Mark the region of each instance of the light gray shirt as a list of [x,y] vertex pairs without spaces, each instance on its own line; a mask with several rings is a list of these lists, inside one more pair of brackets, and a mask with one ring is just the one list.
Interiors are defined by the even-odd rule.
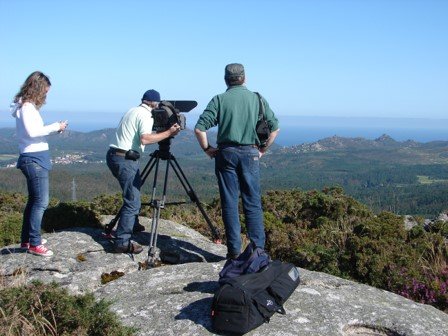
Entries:
[[124,150],[128,150],[131,149],[143,153],[145,148],[141,143],[140,137],[144,134],[152,134],[153,120],[151,113],[152,108],[144,103],[140,105],[130,109],[122,118],[116,130],[116,138],[114,143],[110,144],[110,147],[117,148]]

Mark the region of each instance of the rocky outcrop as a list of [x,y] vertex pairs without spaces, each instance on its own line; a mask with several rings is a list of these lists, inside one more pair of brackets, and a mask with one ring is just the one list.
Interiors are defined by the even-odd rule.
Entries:
[[[131,259],[128,255],[111,253],[111,245],[98,229],[73,229],[45,235],[48,240],[48,245],[56,254],[50,258],[43,258],[24,253],[15,246],[4,247],[0,256],[1,265],[0,271],[7,282],[25,282],[36,279],[46,282],[56,281],[73,293],[93,292],[97,298],[104,298],[113,302],[111,309],[115,311],[126,325],[137,327],[140,335],[211,335],[210,307],[213,295],[218,287],[218,274],[224,263],[225,246],[214,244],[198,233],[184,226],[168,221],[160,220],[158,246],[161,250],[162,266],[154,268],[141,269],[147,257],[147,250]],[[390,336],[409,335],[448,335],[448,315],[428,305],[419,304],[392,293],[322,273],[300,269],[302,282],[285,305],[286,315],[275,314],[269,322],[252,331],[249,335],[347,335],[385,335]],[[147,231],[136,235],[136,241],[148,246],[150,235]],[[102,284],[101,277],[116,274],[122,277]],[[141,217],[141,222],[149,229],[149,220]]]
[[437,221],[438,220],[446,222],[448,221],[448,210],[445,211],[438,215],[440,216],[437,217]]
[[445,209],[445,211],[441,212],[436,218],[430,219],[427,218],[422,220],[423,221],[419,223],[419,222],[414,216],[406,215],[403,216],[403,222],[406,230],[411,230],[413,227],[421,225],[425,230],[429,231],[431,230],[431,226],[436,224],[436,223],[440,221],[443,222],[448,222],[448,213]]

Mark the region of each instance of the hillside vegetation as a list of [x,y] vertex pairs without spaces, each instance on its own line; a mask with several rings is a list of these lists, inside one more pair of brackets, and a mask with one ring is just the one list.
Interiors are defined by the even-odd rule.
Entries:
[[[262,190],[299,188],[304,190],[338,186],[343,187],[346,193],[359,200],[376,212],[387,211],[403,215],[418,215],[429,217],[438,215],[448,204],[448,141],[437,141],[426,143],[420,143],[412,141],[398,142],[385,135],[377,139],[330,137],[313,143],[287,147],[273,146],[261,160]],[[92,201],[97,195],[115,193],[120,190],[118,183],[111,175],[104,161],[106,152],[114,133],[114,129],[105,129],[86,133],[68,131],[59,136],[49,137],[50,148],[54,158],[72,155],[82,158],[84,163],[55,164],[50,176],[51,196],[63,201],[73,200],[72,182],[75,182],[77,200]],[[211,202],[218,194],[213,162],[200,149],[192,131],[187,128],[172,140],[171,151],[176,157],[181,167],[201,200]],[[0,129],[0,166],[14,163],[17,157],[17,144],[14,129]],[[19,170],[12,168],[3,168],[0,177],[0,189],[16,192],[26,193],[26,184]],[[171,170],[167,195],[173,201],[189,199]],[[149,145],[141,161],[142,170],[154,151],[158,149],[158,145]],[[145,193],[151,194],[152,175],[144,189]],[[210,134],[211,143],[215,143],[215,133]],[[161,167],[160,182],[163,178],[164,164]]]
[[[426,228],[419,224],[409,231],[405,231],[403,217],[387,212],[375,214],[367,207],[344,193],[341,188],[328,188],[321,191],[303,191],[299,190],[269,191],[263,197],[264,214],[267,237],[266,249],[273,258],[291,262],[307,269],[325,272],[341,277],[354,280],[391,291],[420,302],[427,303],[448,312],[448,251],[446,238],[448,234],[448,223],[439,221]],[[121,203],[120,195],[97,196],[92,202],[60,203],[54,199],[44,218],[44,230],[51,231],[72,226],[100,226],[99,214],[116,214]],[[0,241],[1,245],[19,243],[21,213],[25,199],[22,195],[1,193]],[[162,217],[187,225],[210,237],[210,230],[196,206],[172,206],[162,210]],[[224,232],[220,214],[220,203],[216,199],[206,206],[207,213],[214,223]],[[151,209],[145,208],[142,215],[151,216]]]

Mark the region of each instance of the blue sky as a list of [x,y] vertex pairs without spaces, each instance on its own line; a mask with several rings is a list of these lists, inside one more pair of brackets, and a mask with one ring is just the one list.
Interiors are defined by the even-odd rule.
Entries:
[[43,110],[46,122],[49,118],[68,119],[72,123],[104,123],[105,128],[115,125],[123,113],[138,103],[144,91],[151,88],[157,89],[165,99],[186,99],[198,101],[198,107],[190,113],[190,120],[197,118],[212,96],[225,90],[223,76],[226,63],[239,62],[245,64],[248,88],[263,93],[278,116],[386,117],[447,119],[448,108],[448,0],[278,0],[138,1],[100,1],[0,0],[0,124],[13,124],[8,112],[9,103],[25,79],[32,71],[40,70],[50,76],[53,85]]

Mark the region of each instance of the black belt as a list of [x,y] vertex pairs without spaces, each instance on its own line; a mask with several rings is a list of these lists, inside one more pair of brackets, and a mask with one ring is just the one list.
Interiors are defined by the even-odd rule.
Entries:
[[229,143],[219,143],[218,145],[218,149],[220,147],[245,147],[250,146],[248,147],[258,148],[259,146],[255,144],[247,144]]

